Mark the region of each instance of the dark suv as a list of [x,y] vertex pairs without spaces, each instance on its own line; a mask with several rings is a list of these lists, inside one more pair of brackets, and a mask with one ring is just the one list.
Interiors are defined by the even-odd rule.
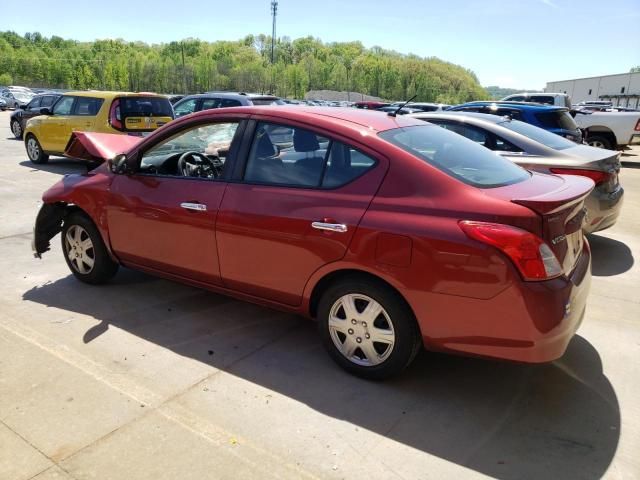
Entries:
[[61,94],[53,93],[48,94],[35,95],[28,104],[23,108],[16,109],[10,116],[10,127],[12,132],[16,139],[21,139],[26,123],[30,118],[41,115],[41,108],[52,108],[55,102],[60,98]]
[[273,105],[285,105],[286,103],[276,96],[244,93],[218,92],[206,92],[208,93],[186,96],[173,105],[176,118],[192,113],[203,110],[230,107],[258,105],[256,106]]
[[577,143],[582,143],[583,139],[581,130],[578,127],[570,113],[568,108],[525,102],[495,101],[474,101],[448,108],[447,111],[475,112],[503,116],[508,116],[513,119],[522,121],[533,125],[559,135]]

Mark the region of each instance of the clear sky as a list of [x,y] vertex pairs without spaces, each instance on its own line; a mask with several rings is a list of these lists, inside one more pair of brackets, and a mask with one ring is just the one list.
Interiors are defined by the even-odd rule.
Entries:
[[[494,85],[519,88],[540,89],[549,81],[627,72],[631,67],[640,65],[640,0],[451,0],[443,1],[421,0],[319,0],[313,1],[279,0],[277,35],[295,38],[311,35],[326,42],[360,40],[367,48],[375,45],[405,53],[438,57],[474,70],[483,86]],[[270,0],[140,0],[74,0],[30,0],[24,4],[4,9],[0,17],[0,30],[13,30],[20,34],[38,31],[46,36],[56,35],[84,41],[111,38],[159,43],[191,37],[209,41],[239,39],[248,34],[271,33]]]

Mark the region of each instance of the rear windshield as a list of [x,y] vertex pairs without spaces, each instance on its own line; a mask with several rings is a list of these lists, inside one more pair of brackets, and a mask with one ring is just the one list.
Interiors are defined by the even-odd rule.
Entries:
[[503,186],[521,182],[529,178],[529,173],[520,167],[487,149],[464,137],[448,130],[431,125],[391,129],[380,133],[380,137],[451,176],[465,183],[481,188],[487,188]]
[[250,99],[253,105],[257,106],[278,105],[285,105],[285,102],[278,98],[268,97],[266,98],[252,98]]
[[120,97],[120,111],[123,116],[130,117],[142,116],[143,117],[169,117],[173,118],[173,110],[170,102],[167,98],[161,97]]
[[563,150],[575,146],[575,143],[562,137],[561,136],[538,127],[516,120],[508,121],[509,120],[497,124],[501,126],[532,139],[546,146],[556,150]]
[[545,112],[534,114],[543,128],[550,129],[562,129],[575,131],[578,128],[575,122],[571,116],[567,111],[557,111]]
[[550,105],[554,105],[555,104],[555,100],[553,96],[549,96],[535,95],[528,98],[530,99],[524,101],[527,101],[546,104]]

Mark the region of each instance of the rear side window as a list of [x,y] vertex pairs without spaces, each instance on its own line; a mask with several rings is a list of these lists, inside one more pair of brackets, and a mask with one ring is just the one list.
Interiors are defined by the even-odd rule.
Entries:
[[219,108],[220,102],[220,100],[216,98],[207,98],[202,100],[201,109],[201,110],[205,110]]
[[53,96],[46,96],[42,98],[41,102],[41,106],[44,107],[50,107],[54,104],[57,97]]
[[171,104],[167,98],[163,97],[120,97],[120,112],[123,117],[169,117],[173,118],[173,110]]
[[231,99],[221,99],[218,108],[235,107],[240,106],[242,105],[240,101],[239,100]]
[[543,128],[550,129],[556,129],[575,130],[578,128],[575,122],[569,113],[565,111],[554,111],[550,112],[537,113],[535,116]]
[[487,188],[503,186],[521,182],[529,178],[529,173],[525,170],[485,148],[462,136],[442,128],[426,125],[400,128],[389,130],[379,133],[380,137],[451,176],[467,184],[481,188]]
[[355,149],[340,142],[332,141],[309,130],[266,123],[260,123],[258,125],[246,167],[244,179],[248,182],[273,185],[312,188],[336,188],[344,185],[362,175],[376,164],[374,160]]
[[77,97],[74,108],[73,113],[74,115],[87,116],[96,116],[103,103],[103,99],[87,97]]

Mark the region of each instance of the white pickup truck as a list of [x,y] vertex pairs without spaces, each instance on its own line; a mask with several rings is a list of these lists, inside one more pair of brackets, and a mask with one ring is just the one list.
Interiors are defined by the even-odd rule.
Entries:
[[640,144],[640,112],[597,112],[591,113],[578,111],[574,118],[575,122],[583,132],[586,143],[595,147],[610,149],[620,149],[630,145],[636,145]]

